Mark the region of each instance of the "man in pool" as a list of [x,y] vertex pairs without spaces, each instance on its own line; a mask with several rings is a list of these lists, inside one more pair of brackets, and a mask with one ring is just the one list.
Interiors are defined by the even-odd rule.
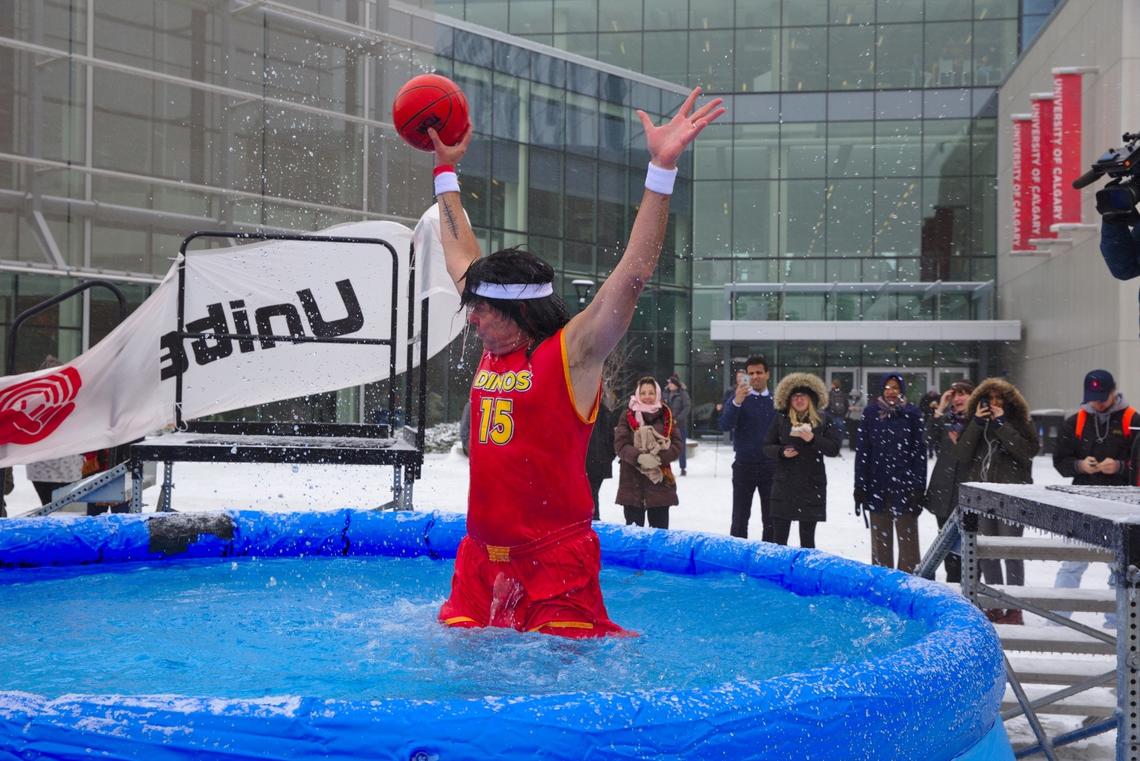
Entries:
[[462,208],[456,168],[470,143],[471,131],[455,146],[444,145],[431,129],[436,160],[435,185],[446,265],[468,310],[468,322],[483,342],[484,352],[471,387],[470,484],[466,535],[458,549],[450,597],[440,609],[439,620],[451,627],[499,626],[571,637],[597,637],[624,632],[607,615],[599,584],[600,547],[591,525],[593,504],[584,464],[590,433],[598,408],[603,362],[626,332],[642,289],[652,276],[662,248],[677,159],[704,127],[725,113],[719,98],[694,109],[700,88],[693,90],[673,118],[659,127],[638,110],[650,157],[643,198],[624,254],[589,306],[570,319],[562,300],[553,293],[554,268],[530,253],[511,248],[484,257]]

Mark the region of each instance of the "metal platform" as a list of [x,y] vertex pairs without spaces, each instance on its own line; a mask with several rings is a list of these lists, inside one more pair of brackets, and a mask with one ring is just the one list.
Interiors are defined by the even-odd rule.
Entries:
[[[1008,691],[1003,703],[1003,718],[1024,714],[1039,743],[1018,753],[1018,758],[1039,753],[1054,760],[1053,748],[1101,732],[1117,729],[1116,756],[1120,760],[1140,758],[1140,575],[1140,488],[1124,487],[1006,485],[968,483],[961,485],[956,519],[948,522],[934,543],[938,551],[923,559],[919,571],[929,578],[946,553],[958,547],[962,560],[962,593],[983,607],[1015,608],[1034,613],[1060,626],[995,626],[1006,652],[1058,653],[1061,657],[1037,663],[1019,656],[1007,657]],[[1046,590],[1009,586],[993,587],[981,582],[979,561],[983,558],[1009,558],[1033,560],[1078,560],[1108,563],[1119,579],[1115,590]],[[1102,722],[1050,739],[1037,718],[1038,712],[1103,717]],[[1052,537],[990,537],[977,534],[980,516],[1047,531]],[[1116,611],[1117,630],[1094,629],[1057,613],[1070,610]],[[1092,658],[1064,658],[1064,654],[1097,656]]]
[[[372,425],[320,426],[324,435],[317,435],[311,426],[282,435],[263,431],[255,424],[191,424],[191,430],[148,437],[130,447],[130,464],[133,477],[141,480],[145,462],[163,462],[164,478],[157,510],[163,512],[172,511],[173,462],[260,463],[324,464],[394,466],[393,499],[380,508],[411,509],[412,485],[422,467],[423,455],[412,429],[396,437],[388,437],[388,427]],[[141,512],[141,488],[131,493],[131,512]],[[239,433],[244,429],[254,433]]]
[[172,461],[197,462],[339,464],[352,465],[412,465],[420,462],[421,457],[414,444],[400,439],[351,437],[320,438],[297,436],[223,435],[182,432],[149,437],[131,447],[131,456],[140,460],[161,462]]

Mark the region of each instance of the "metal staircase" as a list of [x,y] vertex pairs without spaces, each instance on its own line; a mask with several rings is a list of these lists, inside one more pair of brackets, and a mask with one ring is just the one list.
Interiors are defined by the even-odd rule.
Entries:
[[[1003,721],[1024,715],[1038,741],[1034,746],[1016,752],[1019,758],[1040,754],[1053,761],[1056,747],[1117,729],[1117,759],[1140,759],[1138,740],[1140,694],[1136,583],[1140,580],[1140,517],[1129,493],[1129,504],[1114,503],[1102,488],[1086,495],[1079,487],[1052,487],[964,484],[956,514],[943,528],[915,573],[933,580],[936,569],[948,553],[956,550],[962,557],[961,592],[981,608],[1020,609],[1058,625],[995,625],[1006,655],[1008,686],[1002,702]],[[1108,562],[1125,580],[1115,589],[1063,589],[987,585],[981,581],[980,561],[986,559]],[[1050,537],[994,537],[977,535],[978,517],[983,515],[1048,531]],[[1117,611],[1118,631],[1090,627],[1065,617],[1062,613]],[[1059,715],[1087,717],[1081,728],[1049,738],[1037,716]]]

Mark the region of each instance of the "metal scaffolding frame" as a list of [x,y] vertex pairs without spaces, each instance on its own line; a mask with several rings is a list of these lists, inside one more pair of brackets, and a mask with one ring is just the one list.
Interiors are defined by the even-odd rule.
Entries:
[[[1007,657],[1006,664],[1008,681],[1019,707],[1003,711],[1003,721],[1024,714],[1037,740],[1037,745],[1018,751],[1018,758],[1040,753],[1052,761],[1054,748],[1101,733],[1117,729],[1116,757],[1119,761],[1140,758],[1140,610],[1136,609],[1140,596],[1140,490],[1132,487],[1043,486],[969,483],[962,485],[954,517],[945,524],[915,573],[933,580],[937,566],[954,550],[961,554],[961,593],[980,606],[998,605],[1028,611],[1084,636],[1090,647],[1115,649],[1116,668],[1108,672],[1086,674],[1066,687],[1031,700]],[[1010,539],[1008,549],[1028,558],[1045,551],[1051,558],[1078,557],[1107,561],[1117,575],[1116,598],[1117,633],[1113,634],[1070,620],[1042,604],[1011,593],[1010,586],[1000,590],[981,581],[980,557],[995,557],[1000,540],[978,535],[978,518],[987,517],[1048,532],[1065,540]],[[1039,710],[1115,680],[1117,706],[1114,716],[1050,739],[1036,716]]]

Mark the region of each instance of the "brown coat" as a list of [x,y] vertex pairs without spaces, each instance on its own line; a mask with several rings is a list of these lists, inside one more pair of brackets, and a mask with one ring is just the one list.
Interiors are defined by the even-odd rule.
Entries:
[[[678,504],[675,478],[671,472],[667,472],[665,478],[659,483],[654,483],[637,468],[637,458],[640,453],[633,444],[633,433],[627,412],[623,410],[618,424],[614,430],[615,450],[620,463],[618,490],[615,503],[623,506],[640,507],[666,507]],[[678,458],[683,444],[678,426],[674,424],[669,434],[670,446],[658,453],[664,467]],[[651,425],[661,434],[665,436],[664,406],[662,412],[654,414],[642,414],[646,424]]]

